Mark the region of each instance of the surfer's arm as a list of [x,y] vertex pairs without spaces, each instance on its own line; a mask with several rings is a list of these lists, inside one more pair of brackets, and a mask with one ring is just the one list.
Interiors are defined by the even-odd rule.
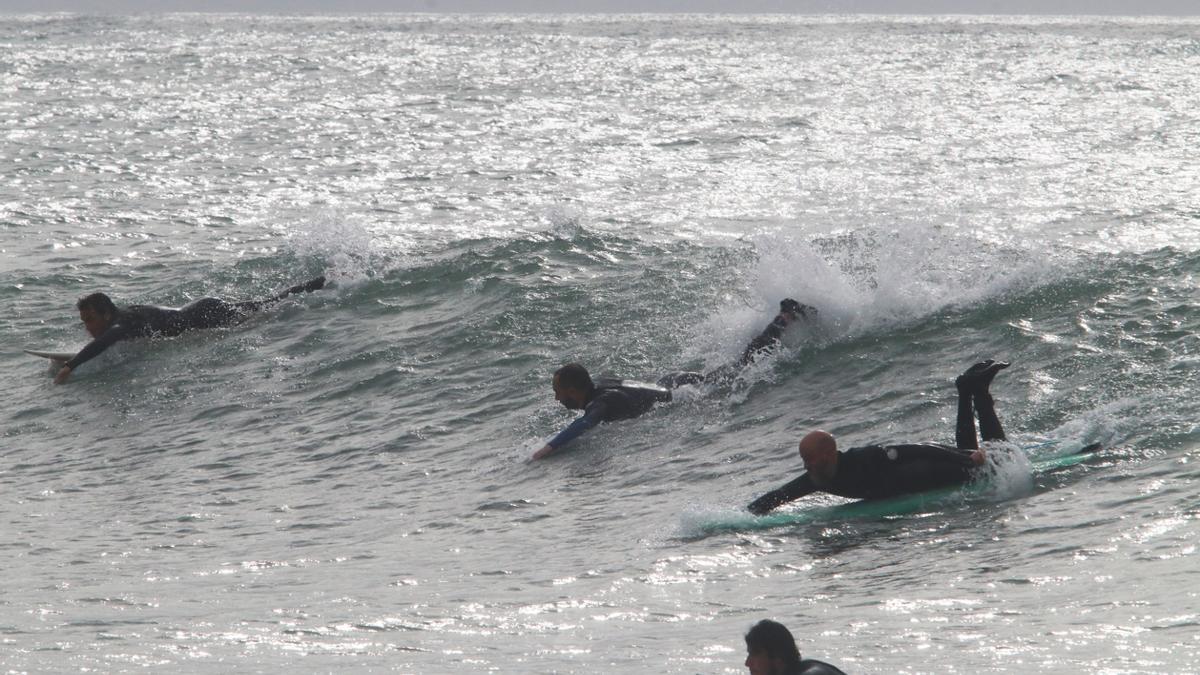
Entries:
[[759,497],[748,505],[748,510],[757,515],[764,515],[779,506],[803,497],[815,492],[817,488],[807,473],[805,473],[781,487]]
[[541,459],[559,450],[560,448],[590,429],[593,425],[586,415],[577,419],[552,439],[532,456],[532,459]]
[[532,459],[540,459],[552,454],[601,422],[604,417],[605,407],[602,401],[596,401],[589,405],[584,415],[578,418],[553,438],[533,455]]
[[73,358],[66,362],[56,375],[54,380],[56,384],[65,383],[74,369],[97,356],[121,339],[127,336],[129,330],[123,325],[119,323],[112,326],[97,338],[93,340],[76,354]]

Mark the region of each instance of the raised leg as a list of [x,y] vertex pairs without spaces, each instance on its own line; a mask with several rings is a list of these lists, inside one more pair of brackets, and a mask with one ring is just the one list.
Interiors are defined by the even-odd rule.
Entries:
[[1005,434],[994,408],[994,402],[990,392],[983,391],[974,393],[974,400],[975,408],[979,418],[980,433],[984,441],[1006,440]]
[[[974,365],[955,380],[959,395],[959,408],[956,437],[959,448],[978,449],[971,412],[973,402],[974,411],[979,417],[980,433],[983,441],[1006,440],[1002,426],[995,412],[993,399],[989,391],[990,384],[999,371],[1009,366],[1008,362],[998,362],[990,359]],[[965,438],[969,432],[970,439]]]
[[974,420],[972,401],[972,396],[969,390],[965,390],[960,387],[959,391],[958,410],[956,424],[956,447],[960,449],[979,449]]

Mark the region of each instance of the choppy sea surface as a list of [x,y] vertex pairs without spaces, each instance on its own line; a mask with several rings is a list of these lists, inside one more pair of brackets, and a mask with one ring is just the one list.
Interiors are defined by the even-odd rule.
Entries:
[[[0,15],[0,356],[6,377],[0,407],[0,660],[8,672],[744,673],[744,632],[761,617],[783,621],[808,655],[857,673],[1200,673],[1200,307],[1200,19],[978,17]],[[800,472],[795,442],[807,429],[827,428],[845,445],[953,438],[954,375],[986,356],[1013,362],[992,387],[1011,440],[995,457],[1048,441],[1105,444],[1095,460],[1037,476],[1020,459],[995,465],[991,490],[901,512],[760,526],[741,507]],[[735,358],[786,295],[818,307],[821,315],[725,389],[690,388],[642,418],[601,426],[556,457],[530,464],[528,456],[572,419],[549,390],[552,370],[574,360],[598,373],[650,379],[670,370],[716,367]],[[100,289],[122,304],[181,305],[198,298],[257,299],[322,273],[329,288],[283,302],[238,327],[119,344],[56,387],[46,363],[21,349],[75,350],[87,342],[73,302]]]

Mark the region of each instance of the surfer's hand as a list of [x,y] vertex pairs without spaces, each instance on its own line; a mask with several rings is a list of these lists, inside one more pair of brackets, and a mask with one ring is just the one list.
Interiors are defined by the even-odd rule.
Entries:
[[555,449],[551,445],[547,444],[540,449],[532,455],[532,460],[538,460],[543,458],[553,453]]
[[72,371],[71,367],[63,366],[56,375],[54,379],[54,384],[62,384],[66,382],[70,375]]
[[970,456],[973,463],[978,466],[984,464],[986,457],[986,453],[981,449],[976,449]]

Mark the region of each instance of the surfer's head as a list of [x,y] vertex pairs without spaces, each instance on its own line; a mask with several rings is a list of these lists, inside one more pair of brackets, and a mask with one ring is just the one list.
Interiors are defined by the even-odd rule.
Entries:
[[106,331],[116,318],[118,311],[114,303],[106,294],[98,292],[81,298],[77,303],[77,308],[80,314],[80,318],[89,334],[95,339]]
[[816,309],[803,304],[791,298],[785,298],[780,303],[779,312],[774,321],[784,326],[803,317],[807,317],[810,312],[815,313]]
[[838,454],[836,442],[832,434],[820,430],[807,433],[799,442],[799,451],[806,470],[810,474],[817,485],[823,485],[831,482],[836,472]]
[[785,626],[772,620],[762,620],[753,626],[745,635],[748,655],[745,664],[751,675],[782,675],[798,671],[801,658],[793,636]]
[[570,363],[560,368],[554,373],[553,384],[556,400],[569,409],[580,410],[585,408],[594,388],[593,381],[585,367],[577,363]]

